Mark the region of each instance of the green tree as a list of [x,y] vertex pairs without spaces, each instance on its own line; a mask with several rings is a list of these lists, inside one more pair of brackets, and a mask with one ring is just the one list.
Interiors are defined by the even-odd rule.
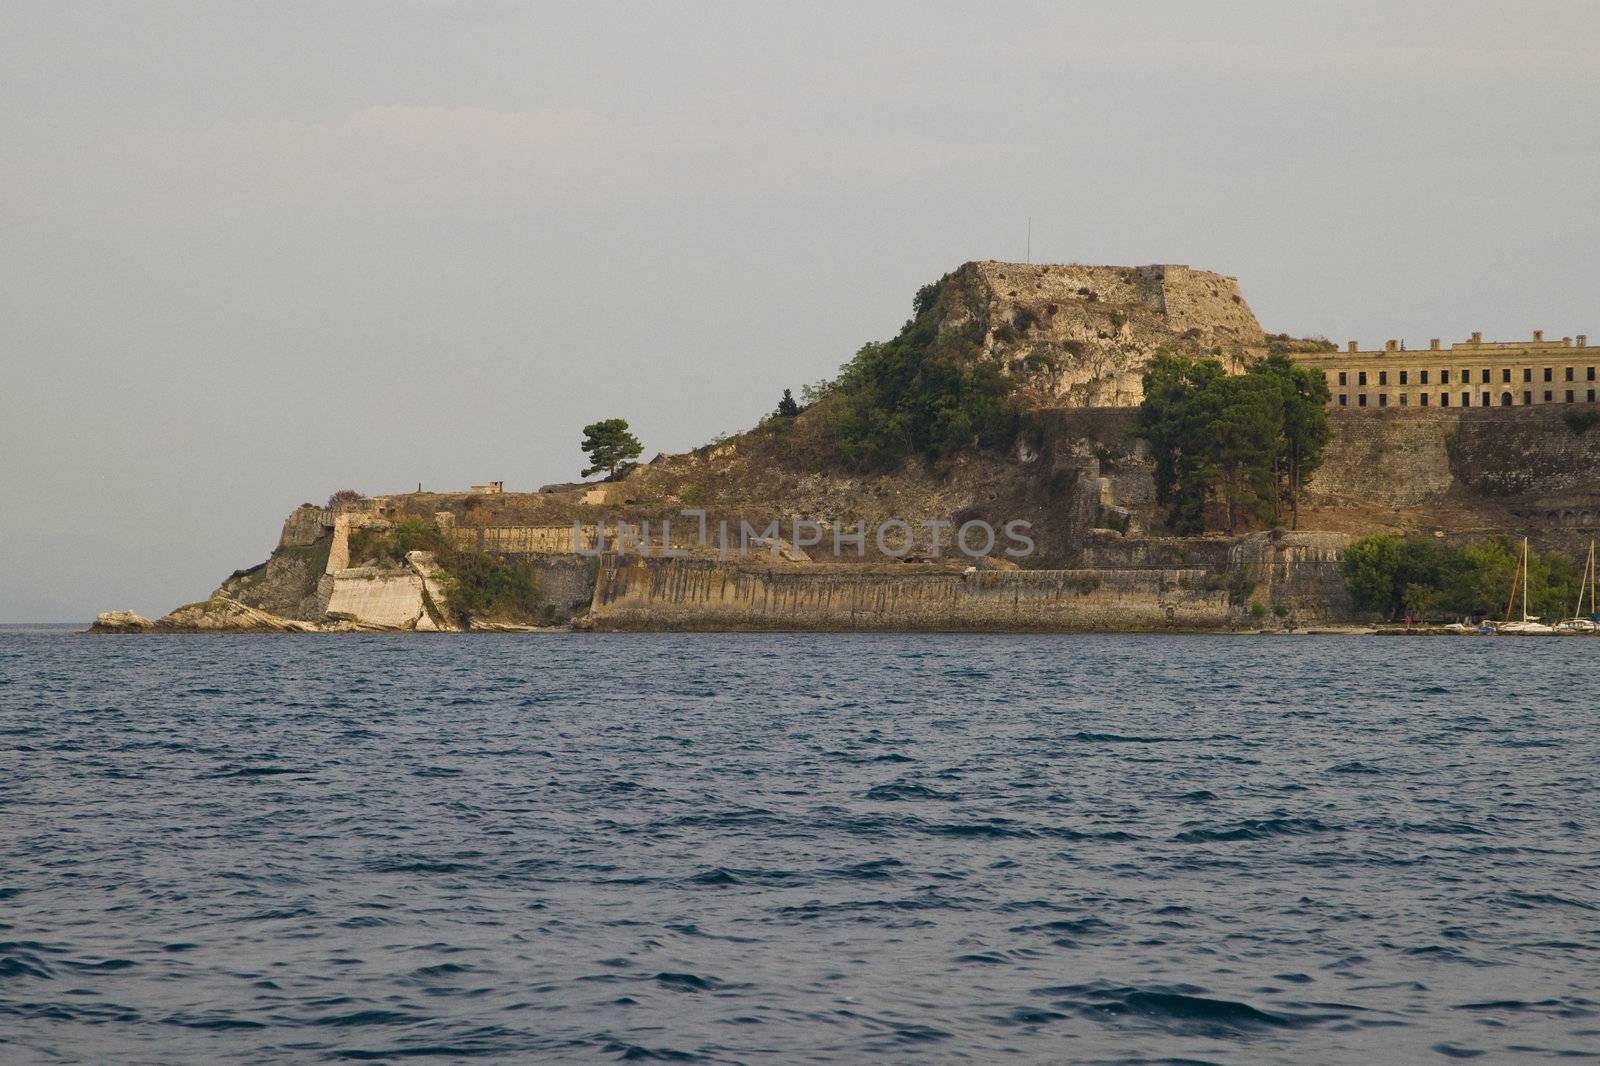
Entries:
[[911,454],[937,459],[968,448],[1003,448],[1013,443],[1024,422],[1016,393],[1022,378],[1008,374],[1001,360],[986,352],[981,344],[982,330],[975,315],[960,328],[943,329],[939,309],[946,300],[950,278],[920,289],[914,301],[914,315],[891,341],[865,344],[830,386],[805,391],[821,405],[822,425],[838,458],[848,467],[867,470],[892,470]]
[[1403,608],[1405,584],[1401,581],[1401,538],[1390,533],[1359,539],[1345,551],[1342,567],[1352,606],[1359,611],[1379,613],[1385,617],[1394,617],[1397,608]]
[[1325,376],[1313,368],[1297,365],[1281,352],[1274,352],[1249,371],[1265,375],[1277,383],[1282,395],[1282,427],[1278,442],[1278,477],[1281,497],[1289,503],[1291,515],[1291,528],[1298,528],[1298,506],[1300,491],[1322,464],[1331,435],[1328,408],[1331,397]]
[[790,389],[785,388],[776,409],[775,415],[779,417],[790,418],[797,416],[801,410],[799,403],[795,400]]
[[1215,418],[1204,429],[1204,447],[1211,458],[1226,511],[1228,532],[1235,533],[1244,514],[1265,522],[1274,516],[1277,497],[1275,450],[1269,445],[1280,435],[1283,419],[1282,395],[1275,383],[1260,375],[1247,374],[1242,376],[1217,377],[1209,386],[1218,393]]
[[1138,414],[1135,433],[1149,443],[1155,467],[1156,500],[1169,508],[1168,525],[1181,534],[1203,532],[1214,501],[1222,503],[1226,527],[1233,533],[1246,515],[1265,521],[1275,515],[1277,461],[1284,420],[1283,389],[1277,379],[1258,373],[1230,376],[1217,359],[1192,360],[1163,350],[1155,353],[1144,374],[1145,397]]
[[583,428],[584,438],[581,445],[582,449],[589,457],[591,465],[582,471],[582,476],[587,477],[605,470],[609,478],[614,478],[622,465],[638,457],[642,451],[642,445],[630,431],[628,421],[617,418],[599,421]]

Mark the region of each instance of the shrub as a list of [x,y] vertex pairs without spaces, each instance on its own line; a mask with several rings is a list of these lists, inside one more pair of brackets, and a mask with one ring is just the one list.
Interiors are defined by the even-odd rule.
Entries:
[[351,489],[340,489],[331,494],[327,502],[328,509],[333,509],[341,504],[354,502],[364,498],[358,491]]
[[548,617],[535,565],[531,559],[524,557],[505,558],[474,550],[453,550],[440,558],[449,611],[454,621],[464,626],[476,619],[497,619],[525,622],[542,620]]

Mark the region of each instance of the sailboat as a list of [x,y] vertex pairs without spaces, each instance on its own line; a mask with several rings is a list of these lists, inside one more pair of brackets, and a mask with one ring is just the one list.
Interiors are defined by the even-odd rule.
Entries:
[[[1496,628],[1496,634],[1521,635],[1544,635],[1556,633],[1555,629],[1538,621],[1536,616],[1528,615],[1528,560],[1529,554],[1528,539],[1524,537],[1522,554],[1517,569],[1513,576],[1511,595],[1508,601],[1506,621]],[[1517,576],[1521,576],[1522,605],[1520,621],[1511,621],[1511,611],[1516,598],[1517,586]]]
[[[1565,634],[1595,634],[1600,628],[1596,621],[1600,618],[1600,608],[1596,602],[1596,548],[1595,541],[1591,540],[1583,581],[1581,582],[1577,600],[1572,617],[1559,623],[1554,627],[1557,632]],[[1581,613],[1585,592],[1589,594],[1590,614],[1586,617]]]

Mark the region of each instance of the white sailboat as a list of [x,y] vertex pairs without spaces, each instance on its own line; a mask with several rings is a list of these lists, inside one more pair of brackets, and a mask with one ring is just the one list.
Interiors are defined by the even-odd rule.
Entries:
[[1521,577],[1522,607],[1519,621],[1511,621],[1511,609],[1516,598],[1518,574],[1514,573],[1510,602],[1508,601],[1506,621],[1496,628],[1496,634],[1519,635],[1546,635],[1556,633],[1554,627],[1542,623],[1528,613],[1528,539],[1524,537],[1523,549],[1518,568]]
[[[1558,633],[1591,635],[1600,630],[1596,620],[1600,615],[1600,608],[1596,602],[1596,542],[1592,540],[1583,577],[1572,617],[1557,624],[1554,628]],[[1590,611],[1588,616],[1583,615],[1582,608],[1585,592],[1589,593]]]

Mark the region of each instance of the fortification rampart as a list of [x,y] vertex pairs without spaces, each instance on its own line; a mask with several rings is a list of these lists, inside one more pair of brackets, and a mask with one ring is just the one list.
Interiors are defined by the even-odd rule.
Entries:
[[1334,411],[1334,434],[1325,464],[1311,483],[1309,496],[1329,502],[1352,501],[1397,507],[1417,505],[1448,494],[1483,498],[1538,523],[1573,524],[1581,520],[1586,500],[1600,506],[1600,428],[1580,431],[1566,419],[1567,410],[1559,407],[1395,410]]
[[1148,630],[1223,627],[1234,617],[1226,591],[1215,589],[1201,570],[1138,570],[970,571],[966,573],[869,573],[857,568],[753,568],[702,560],[609,559],[601,567],[586,625],[600,629],[664,629],[1009,631]]
[[296,509],[285,519],[278,544],[279,548],[308,546],[329,533],[333,525],[332,511],[306,502]]
[[573,525],[561,526],[455,527],[451,534],[455,547],[507,555],[571,554],[595,550],[599,537],[597,527],[590,525],[578,526],[576,534]]

